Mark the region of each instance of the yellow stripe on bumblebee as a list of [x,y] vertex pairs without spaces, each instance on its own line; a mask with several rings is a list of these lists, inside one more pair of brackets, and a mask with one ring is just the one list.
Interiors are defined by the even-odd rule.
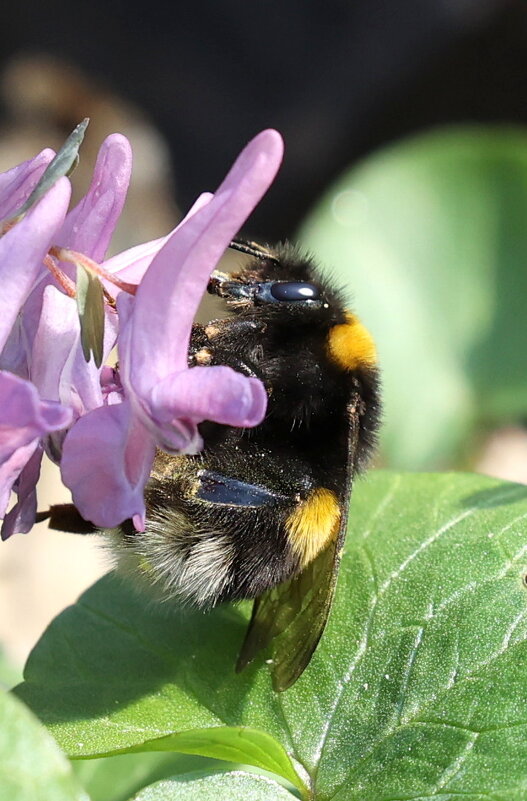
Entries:
[[302,567],[306,567],[337,535],[339,528],[341,512],[337,497],[333,491],[323,487],[315,489],[306,500],[300,503],[286,521],[286,527],[291,548],[299,556]]
[[328,347],[330,358],[345,370],[353,370],[363,368],[374,367],[377,362],[377,354],[375,344],[370,333],[355,315],[348,311],[345,323],[336,325],[331,329],[328,338]]

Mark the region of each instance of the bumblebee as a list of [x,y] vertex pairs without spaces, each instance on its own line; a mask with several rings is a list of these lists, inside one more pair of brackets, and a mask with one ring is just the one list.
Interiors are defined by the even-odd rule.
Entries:
[[265,421],[251,430],[206,422],[199,426],[205,445],[200,454],[171,456],[159,451],[146,490],[146,530],[138,533],[128,520],[113,535],[120,565],[159,589],[162,596],[208,609],[228,600],[255,599],[251,619],[236,667],[241,671],[259,652],[271,644],[271,669],[275,690],[284,690],[297,680],[309,662],[324,629],[331,605],[346,528],[352,480],[366,465],[375,442],[380,414],[378,367],[373,339],[356,316],[346,308],[343,293],[308,259],[302,257],[287,243],[272,249],[238,239],[230,247],[249,256],[246,267],[233,274],[213,272],[208,291],[224,299],[232,315],[193,327],[189,353],[189,365],[225,365],[262,381],[269,397]]

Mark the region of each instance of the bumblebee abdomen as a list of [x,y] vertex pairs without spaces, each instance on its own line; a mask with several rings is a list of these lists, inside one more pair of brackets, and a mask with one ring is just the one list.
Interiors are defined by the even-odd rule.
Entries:
[[261,509],[230,506],[219,510],[216,504],[195,501],[149,508],[145,532],[131,531],[121,539],[117,551],[120,564],[127,572],[134,569],[142,575],[146,583],[154,589],[155,597],[165,600],[174,599],[181,603],[210,608],[223,601],[253,598],[270,587],[290,577],[299,567],[299,555],[292,550],[287,539],[284,521],[288,513],[288,509]]
[[146,586],[155,600],[171,600],[206,608],[214,606],[222,596],[229,581],[232,562],[232,547],[229,535],[219,530],[200,531],[186,515],[173,507],[150,510],[145,531],[141,533],[131,529],[121,533],[114,549],[117,559],[117,566],[121,571],[140,578],[141,592]]
[[[155,471],[146,490],[147,515],[145,532],[136,532],[133,526],[123,527],[116,550],[119,564],[127,572],[138,571],[146,584],[152,586],[156,597],[209,608],[223,601],[253,598],[270,587],[287,579],[300,568],[300,555],[290,545],[286,523],[297,503],[299,484],[294,474],[286,483],[264,449],[253,447],[243,451],[229,447],[232,472],[225,474],[220,468],[226,456],[224,449],[195,456],[169,457],[159,454]],[[280,481],[283,491],[277,489]]]
[[298,557],[302,568],[308,565],[337,536],[341,518],[341,509],[336,494],[332,491],[323,487],[318,487],[303,501],[298,504],[288,516],[286,522],[286,528],[289,547]]

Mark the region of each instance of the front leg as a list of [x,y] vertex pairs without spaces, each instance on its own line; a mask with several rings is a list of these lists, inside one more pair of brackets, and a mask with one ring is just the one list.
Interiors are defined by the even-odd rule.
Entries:
[[222,365],[229,366],[246,376],[251,377],[261,378],[258,364],[263,354],[261,343],[262,335],[265,331],[267,324],[261,321],[227,318],[212,321],[205,325],[193,325],[189,354],[189,366],[203,366]]

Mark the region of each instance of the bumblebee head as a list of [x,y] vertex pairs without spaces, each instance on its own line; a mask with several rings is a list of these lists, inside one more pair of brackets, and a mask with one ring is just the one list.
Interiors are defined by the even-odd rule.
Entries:
[[341,292],[336,291],[324,278],[310,259],[302,256],[288,244],[270,250],[256,244],[235,240],[230,247],[253,257],[243,270],[229,274],[217,271],[213,272],[207,291],[225,299],[234,312],[249,312],[252,316],[263,317],[271,321],[283,320],[289,324],[295,320],[308,324],[325,322],[328,326],[345,322],[345,306]]
[[336,288],[334,282],[326,278],[309,257],[302,256],[290,245],[286,244],[270,249],[255,243],[235,240],[230,247],[252,257],[246,267],[239,272],[228,274],[216,271],[212,274],[208,288],[209,292],[225,299],[235,313],[265,320],[268,324],[276,329],[287,328],[288,338],[293,339],[295,330],[301,338],[311,337],[315,331],[317,338],[325,341],[325,351],[333,365],[343,372],[374,368],[376,364],[376,350],[372,337],[356,316],[347,309],[343,292]]

